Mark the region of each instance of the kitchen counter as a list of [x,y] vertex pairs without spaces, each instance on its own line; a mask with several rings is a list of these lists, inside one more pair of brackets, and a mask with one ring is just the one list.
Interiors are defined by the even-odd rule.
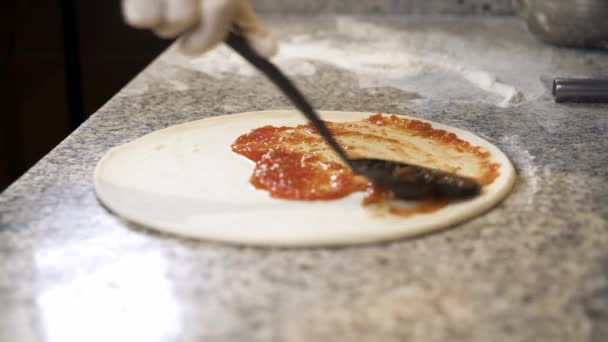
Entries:
[[608,339],[608,105],[554,104],[549,89],[550,79],[559,76],[608,76],[608,53],[565,49],[539,44],[514,18],[356,17],[348,16],[312,18],[296,16],[269,20],[281,43],[282,51],[276,59],[320,109],[402,113],[470,130],[497,145],[511,158],[518,171],[518,181],[511,195],[492,211],[451,229],[412,239],[347,248],[277,249],[242,247],[183,239],[148,231],[113,216],[98,203],[93,190],[92,173],[97,162],[107,150],[158,129],[206,117],[256,110],[291,108],[288,102],[264,79],[223,47],[197,59],[186,59],[170,48],[32,169],[0,195],[0,341],[320,341],[604,341]]

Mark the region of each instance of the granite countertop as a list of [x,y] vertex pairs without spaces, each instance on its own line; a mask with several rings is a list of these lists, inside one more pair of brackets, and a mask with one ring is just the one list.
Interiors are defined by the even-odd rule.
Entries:
[[470,130],[504,149],[517,168],[519,178],[512,194],[493,211],[454,228],[422,237],[381,244],[329,249],[275,249],[240,247],[182,239],[156,233],[125,223],[105,210],[96,200],[92,184],[92,170],[106,150],[163,127],[212,116],[264,109],[291,108],[284,98],[264,79],[223,47],[192,61],[169,49],[32,169],[0,195],[0,341],[339,341],[608,341],[608,138],[608,105],[554,104],[548,86],[555,76],[608,76],[608,53],[573,50],[543,45],[527,34],[520,22],[511,18],[358,17],[346,16],[313,18],[298,16],[269,19],[283,46],[276,62],[290,73],[319,109],[404,113]]

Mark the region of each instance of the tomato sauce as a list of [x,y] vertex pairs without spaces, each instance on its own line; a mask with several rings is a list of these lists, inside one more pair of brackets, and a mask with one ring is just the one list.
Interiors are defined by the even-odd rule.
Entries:
[[357,191],[365,190],[368,182],[356,176],[346,167],[338,163],[324,161],[315,155],[296,152],[277,150],[269,150],[256,161],[256,166],[250,181],[256,188],[269,191],[272,197],[296,200],[327,200],[340,198]]
[[[340,163],[326,159],[319,151],[328,150],[327,146],[311,123],[294,127],[285,127],[263,126],[239,137],[232,145],[232,150],[236,153],[242,155],[256,163],[250,182],[256,188],[268,191],[272,197],[290,200],[329,200],[341,198],[360,191],[367,192],[362,205],[374,205],[390,202],[392,195],[373,185],[363,177],[355,175],[349,168]],[[362,121],[375,126],[386,126],[406,131],[411,135],[433,140],[454,147],[459,151],[475,155],[479,160],[483,172],[479,180],[484,185],[491,184],[498,175],[499,165],[491,162],[489,153],[459,138],[453,133],[434,128],[427,122],[377,114]],[[399,143],[398,140],[386,136],[386,132],[379,131],[377,135],[366,132],[358,132],[351,123],[341,123],[325,122],[336,137],[355,137],[360,140],[384,143]],[[438,210],[447,205],[446,201],[439,199],[411,207],[390,206],[389,212],[396,215],[409,216],[419,213],[428,213]],[[347,144],[344,149],[349,153],[356,153],[356,148]]]
[[483,175],[479,180],[482,184],[487,185],[491,184],[498,176],[499,165],[491,162],[489,152],[483,151],[481,147],[472,145],[468,142],[457,137],[456,134],[439,129],[433,128],[431,124],[417,120],[412,120],[404,118],[400,118],[394,115],[387,117],[379,113],[369,117],[364,121],[380,126],[387,126],[399,129],[404,129],[413,133],[414,135],[439,141],[447,145],[452,145],[462,152],[468,152],[473,154],[479,158],[482,164],[483,171]]
[[389,213],[405,217],[412,216],[418,214],[426,214],[430,213],[435,212],[447,206],[448,202],[447,200],[440,199],[436,199],[428,202],[424,202],[412,207],[405,207],[391,206],[389,209]]

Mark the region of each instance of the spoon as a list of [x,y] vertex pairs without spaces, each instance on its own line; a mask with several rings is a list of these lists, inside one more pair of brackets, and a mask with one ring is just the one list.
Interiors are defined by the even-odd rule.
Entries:
[[330,146],[353,172],[366,178],[376,185],[385,190],[392,192],[396,198],[407,199],[427,199],[439,197],[453,199],[468,198],[478,195],[481,190],[481,184],[475,180],[439,170],[401,162],[367,158],[350,159],[307,100],[286,76],[273,64],[267,59],[258,54],[249,44],[244,36],[240,35],[240,30],[237,26],[227,35],[226,44],[264,74],[286,95],[296,108],[300,110],[316,128],[320,134]]

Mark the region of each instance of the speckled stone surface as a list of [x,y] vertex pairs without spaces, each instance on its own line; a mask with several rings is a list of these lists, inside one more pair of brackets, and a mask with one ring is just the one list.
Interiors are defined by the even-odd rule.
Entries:
[[509,15],[514,13],[512,0],[368,0],[364,1],[352,0],[258,0],[251,0],[254,7],[259,11],[265,12],[292,13],[304,13],[308,14],[326,12],[332,13],[387,14],[456,14],[461,15],[476,14]]
[[418,238],[382,244],[331,249],[272,249],[240,247],[181,239],[154,233],[121,221],[99,205],[92,188],[92,172],[97,161],[108,149],[161,128],[206,117],[255,110],[291,107],[271,85],[222,47],[197,60],[187,60],[169,49],[68,138],[0,196],[0,341],[292,341],[608,341],[608,138],[608,105],[559,105],[552,102],[547,81],[556,76],[608,76],[608,53],[562,49],[537,43],[515,19],[367,17],[288,17],[269,19],[284,48],[275,61],[291,74],[320,109],[405,113],[470,130],[496,144],[510,156],[520,174],[514,192],[495,209],[458,227]]

